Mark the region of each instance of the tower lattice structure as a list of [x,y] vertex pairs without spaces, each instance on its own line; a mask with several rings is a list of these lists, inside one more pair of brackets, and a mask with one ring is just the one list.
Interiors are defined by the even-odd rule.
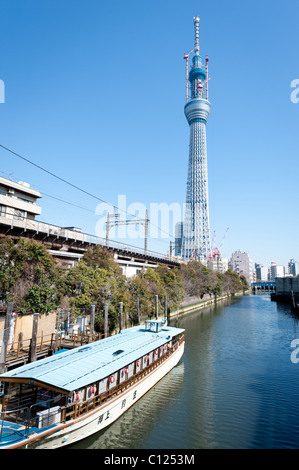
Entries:
[[[200,55],[199,38],[199,27],[200,17],[194,17],[195,37],[195,47],[189,54],[185,54],[186,63],[187,93],[187,101],[185,105],[184,110],[190,129],[189,157],[187,183],[186,200],[183,229],[183,238],[182,255],[186,260],[197,259],[204,263],[207,261],[211,247],[210,240],[208,189],[207,149],[206,138],[206,125],[210,112],[211,106],[208,100],[208,57],[204,65]],[[192,64],[189,72],[188,68],[188,57],[193,52]],[[188,82],[190,83],[191,93],[191,100],[188,96]]]

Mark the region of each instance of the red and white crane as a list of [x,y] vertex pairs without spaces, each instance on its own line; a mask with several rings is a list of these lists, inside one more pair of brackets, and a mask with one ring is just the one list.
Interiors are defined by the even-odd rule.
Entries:
[[215,238],[216,240],[216,233],[214,229],[213,242],[212,248],[210,251],[209,258],[210,260],[215,259],[219,260],[221,258],[221,254],[220,250],[226,237],[229,227],[227,227],[227,228],[219,246],[220,247],[216,247]]

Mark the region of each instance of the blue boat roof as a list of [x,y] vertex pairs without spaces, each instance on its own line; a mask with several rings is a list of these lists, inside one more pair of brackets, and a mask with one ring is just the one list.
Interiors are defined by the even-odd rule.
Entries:
[[163,345],[167,341],[185,330],[169,326],[163,327],[158,333],[146,330],[144,326],[139,326],[123,330],[119,334],[58,354],[52,356],[17,368],[0,375],[0,381],[15,381],[13,380],[27,382],[47,387],[47,385],[69,393],[107,377],[145,355],[149,352]]

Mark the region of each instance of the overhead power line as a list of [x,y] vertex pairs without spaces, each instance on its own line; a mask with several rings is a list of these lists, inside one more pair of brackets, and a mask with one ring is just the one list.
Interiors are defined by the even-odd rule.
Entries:
[[[126,214],[135,218],[135,214],[131,214],[119,208],[113,204],[93,194],[63,178],[56,174],[37,164],[20,154],[16,152],[1,144],[0,143],[0,147],[5,150],[33,166],[55,178],[66,184],[83,193],[99,201],[109,205],[113,208]],[[165,233],[169,238],[175,238],[175,237],[149,221],[150,225],[156,228],[161,232]]]

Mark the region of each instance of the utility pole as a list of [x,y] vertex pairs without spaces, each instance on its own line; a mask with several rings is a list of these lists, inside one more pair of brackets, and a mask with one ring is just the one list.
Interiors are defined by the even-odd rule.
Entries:
[[140,325],[140,303],[139,296],[137,296],[137,313],[138,325]]
[[145,219],[139,219],[137,218],[123,221],[119,219],[119,214],[116,214],[112,215],[108,213],[107,212],[106,233],[106,245],[108,248],[109,244],[109,229],[115,226],[126,225],[144,225],[145,229],[144,242],[144,251],[146,255],[147,253],[148,235],[148,226],[149,222],[148,215],[148,210],[146,210],[145,215]]
[[33,316],[32,336],[30,343],[30,345],[29,358],[30,362],[35,362],[37,358],[36,354],[37,338],[38,325],[39,313],[34,313]]
[[6,359],[7,349],[10,331],[10,329],[12,318],[13,303],[12,302],[8,302],[5,317],[5,322],[1,349],[0,358],[0,373],[1,373],[5,372],[6,368]]
[[119,323],[120,331],[122,331],[123,327],[123,302],[120,302],[119,307]]
[[90,330],[91,334],[94,334],[94,329],[95,313],[95,305],[91,305],[90,308]]
[[108,337],[108,303],[105,303],[104,308],[104,336],[105,338]]

